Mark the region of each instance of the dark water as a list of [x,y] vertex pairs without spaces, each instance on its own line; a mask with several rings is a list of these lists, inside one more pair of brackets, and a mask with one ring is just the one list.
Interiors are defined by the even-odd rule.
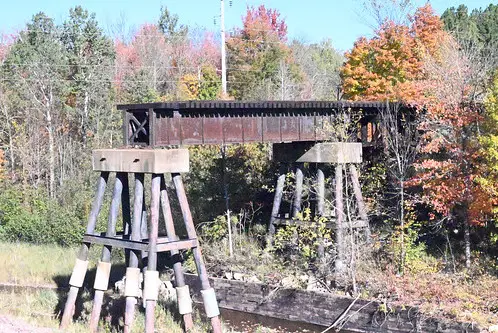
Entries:
[[[258,328],[264,327],[274,330],[271,332],[281,332],[296,333],[300,332],[311,333],[319,333],[326,329],[326,327],[304,323],[284,320],[258,315],[232,310],[220,309],[223,320],[231,328],[240,332],[256,332]],[[341,331],[342,333],[346,333],[346,331]],[[267,331],[261,330],[262,333]],[[334,332],[333,330],[328,332]]]

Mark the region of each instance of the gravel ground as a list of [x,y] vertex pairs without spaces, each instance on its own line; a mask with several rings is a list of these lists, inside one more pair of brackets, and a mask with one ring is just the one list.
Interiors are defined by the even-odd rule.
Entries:
[[0,332],[5,333],[51,333],[55,331],[50,329],[44,328],[39,328],[35,327],[20,319],[7,316],[3,315],[0,315]]

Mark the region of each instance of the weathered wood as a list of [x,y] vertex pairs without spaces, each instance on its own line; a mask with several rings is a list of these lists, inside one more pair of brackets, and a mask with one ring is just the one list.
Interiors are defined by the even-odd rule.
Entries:
[[270,221],[269,225],[268,244],[272,244],[272,240],[275,233],[275,221],[279,213],[282,199],[283,191],[285,183],[285,173],[281,167],[276,186],[275,193]]
[[362,163],[362,143],[336,142],[326,142],[324,143],[317,143],[296,160],[297,162],[320,163]]
[[[292,289],[278,289],[269,285],[216,278],[209,278],[216,291],[220,307],[222,308],[287,320],[302,322],[328,327],[337,320],[355,299],[324,293]],[[425,333],[433,332],[446,333],[479,333],[480,329],[470,324],[462,323],[453,323],[424,316],[417,308],[409,307],[393,307],[387,306],[387,313],[383,311],[384,305],[375,301],[357,300],[344,318],[348,319],[343,328],[345,331],[362,333],[381,332],[410,333],[414,332]],[[201,286],[198,282],[198,277],[187,273],[185,277],[194,294],[194,301],[199,302]]]
[[[133,218],[130,229],[130,240],[139,242],[141,241],[140,232],[143,205],[144,185],[144,173],[137,173],[135,176],[135,188],[133,210]],[[127,295],[126,298],[125,310],[124,333],[129,333],[133,324],[136,303],[137,303],[136,297]],[[131,250],[129,256],[128,268],[138,268],[140,255],[140,250]]]
[[[182,214],[188,237],[196,240],[197,236],[189,205],[186,194],[181,175],[177,173],[172,174],[173,181],[182,213]],[[197,246],[192,248],[194,259],[202,288],[202,290],[207,290],[212,289],[208,278],[208,274],[204,262],[200,246]],[[221,321],[218,315],[211,318],[211,325],[214,333],[222,333]]]
[[[88,218],[86,232],[92,235],[95,229],[98,217],[103,201],[109,174],[108,172],[101,172],[97,185],[96,195],[92,205],[92,209]],[[80,288],[75,286],[71,286],[64,308],[64,310],[60,325],[61,330],[65,330],[71,321],[74,313],[76,299]],[[90,246],[90,243],[83,242],[78,254],[78,259],[85,261],[88,259],[88,254]]]
[[295,190],[293,203],[292,208],[292,218],[296,218],[298,214],[301,210],[302,197],[303,189],[303,184],[304,178],[301,165],[297,165],[295,169]]
[[368,222],[368,218],[366,206],[363,199],[361,188],[359,181],[358,173],[355,165],[349,165],[350,176],[352,181],[355,198],[357,203],[358,211],[360,217],[363,221],[367,221],[366,222],[365,236],[369,242],[370,238],[370,228]]
[[[171,207],[168,194],[164,174],[161,177],[161,205],[167,236],[171,239],[177,239]],[[175,277],[176,287],[181,287],[185,286],[184,274],[182,268],[182,257],[180,252],[176,249],[172,249],[170,253],[173,260],[173,268]],[[193,328],[193,319],[191,313],[184,313],[183,317],[185,329],[187,332]],[[197,241],[196,244],[190,246],[198,246]]]
[[[83,238],[84,242],[103,245],[111,247],[128,249],[136,251],[148,251],[148,239],[141,241],[135,241],[127,239],[123,239],[122,237],[108,237],[104,236],[92,235],[85,234]],[[176,251],[198,246],[198,242],[197,239],[193,239],[174,241],[169,241],[167,237],[159,237],[157,241],[156,252]]]
[[[319,168],[317,168],[317,186],[316,190],[317,204],[317,208],[316,212],[318,217],[323,217],[325,209],[325,177],[323,171]],[[324,246],[323,235],[319,229],[317,233],[318,235],[318,246],[317,251],[319,258],[323,258],[325,253]]]
[[[147,271],[144,275],[144,293],[147,287],[147,283],[146,274],[157,271],[157,249],[159,216],[160,200],[160,189],[161,175],[157,174],[153,174],[151,187],[150,212],[149,238],[148,241],[148,258]],[[145,333],[154,333],[155,317],[154,312],[156,305],[156,299],[147,299],[144,294],[146,311],[145,312]]]
[[94,171],[126,172],[143,173],[180,173],[189,171],[189,153],[187,149],[99,149],[92,151],[92,163]]
[[[276,218],[274,222],[275,226],[283,225],[287,226],[294,225],[301,226],[305,225],[309,225],[313,222],[309,221],[305,221],[296,219],[284,218]],[[361,220],[352,220],[352,226],[346,223],[342,223],[339,227],[345,229],[354,228],[364,228],[369,225],[365,221]],[[329,217],[327,222],[325,224],[325,228],[337,228],[336,223],[336,218]]]
[[336,284],[340,281],[344,275],[345,266],[344,259],[344,244],[343,235],[344,213],[343,185],[343,164],[337,164],[335,170],[335,200],[336,224],[335,237],[336,255],[335,264]]
[[[116,236],[116,224],[119,210],[122,198],[124,179],[127,178],[127,173],[116,173],[115,183],[110,207],[106,232],[106,237],[110,238]],[[104,290],[99,289],[95,289],[93,305],[89,323],[90,332],[97,332],[99,320],[103,302]],[[100,261],[103,263],[111,263],[111,256],[112,246],[108,244],[103,247]],[[97,269],[96,282],[98,281],[98,271]]]
[[286,143],[273,143],[273,160],[281,162],[288,162],[293,163],[297,162],[306,163],[362,163],[362,143],[344,142],[324,142],[320,143],[310,142],[288,142]]
[[119,248],[126,248],[132,250],[138,251],[143,250],[147,250],[147,244],[140,241],[125,240],[121,238],[113,237],[108,237],[95,235],[91,235],[85,234],[83,237],[83,242],[85,242]]

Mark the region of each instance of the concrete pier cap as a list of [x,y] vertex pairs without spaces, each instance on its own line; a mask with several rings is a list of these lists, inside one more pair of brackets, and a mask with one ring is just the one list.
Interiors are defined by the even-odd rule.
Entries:
[[189,171],[189,153],[188,149],[98,149],[92,151],[92,165],[94,171],[122,172],[137,173],[153,173],[157,174],[166,173],[183,173]]
[[362,162],[362,143],[338,142],[326,142],[318,143],[296,142],[291,143],[278,143],[273,145],[273,159],[277,161],[286,162],[311,163],[330,163],[337,164],[358,163]]

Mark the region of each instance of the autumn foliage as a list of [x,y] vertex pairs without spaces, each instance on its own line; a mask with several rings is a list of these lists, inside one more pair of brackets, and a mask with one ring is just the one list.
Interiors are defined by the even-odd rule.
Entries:
[[483,121],[483,110],[476,105],[474,79],[476,75],[475,59],[471,59],[462,49],[452,36],[445,32],[440,19],[428,4],[418,9],[410,20],[410,27],[387,21],[376,31],[375,37],[368,39],[364,37],[358,39],[353,49],[346,54],[346,63],[341,71],[345,96],[354,100],[397,100],[416,106],[420,132],[419,159],[414,165],[415,175],[408,185],[417,186],[424,191],[417,201],[431,208],[430,219],[449,222],[455,225],[483,225],[492,215],[496,202],[496,191],[489,181],[484,183],[481,176],[489,168],[481,156],[482,151],[476,134],[478,123]]
[[442,29],[442,24],[429,5],[427,5],[418,9],[411,19],[411,26],[406,26],[387,21],[376,31],[376,36],[370,39],[362,37],[357,40],[352,50],[346,53],[346,62],[341,72],[343,83],[344,94],[351,100],[395,100],[416,101],[420,96],[421,92],[415,81],[423,79],[423,58],[427,53],[431,55],[437,53],[438,44],[445,34]]
[[241,29],[237,29],[231,37],[227,40],[228,58],[228,77],[230,94],[236,98],[244,98],[251,95],[251,91],[256,90],[258,85],[265,81],[275,81],[277,72],[282,63],[286,63],[290,61],[290,53],[286,44],[287,28],[285,21],[281,18],[278,11],[271,9],[267,9],[263,4],[256,8],[252,7],[248,7],[245,15],[242,19],[243,25]]

